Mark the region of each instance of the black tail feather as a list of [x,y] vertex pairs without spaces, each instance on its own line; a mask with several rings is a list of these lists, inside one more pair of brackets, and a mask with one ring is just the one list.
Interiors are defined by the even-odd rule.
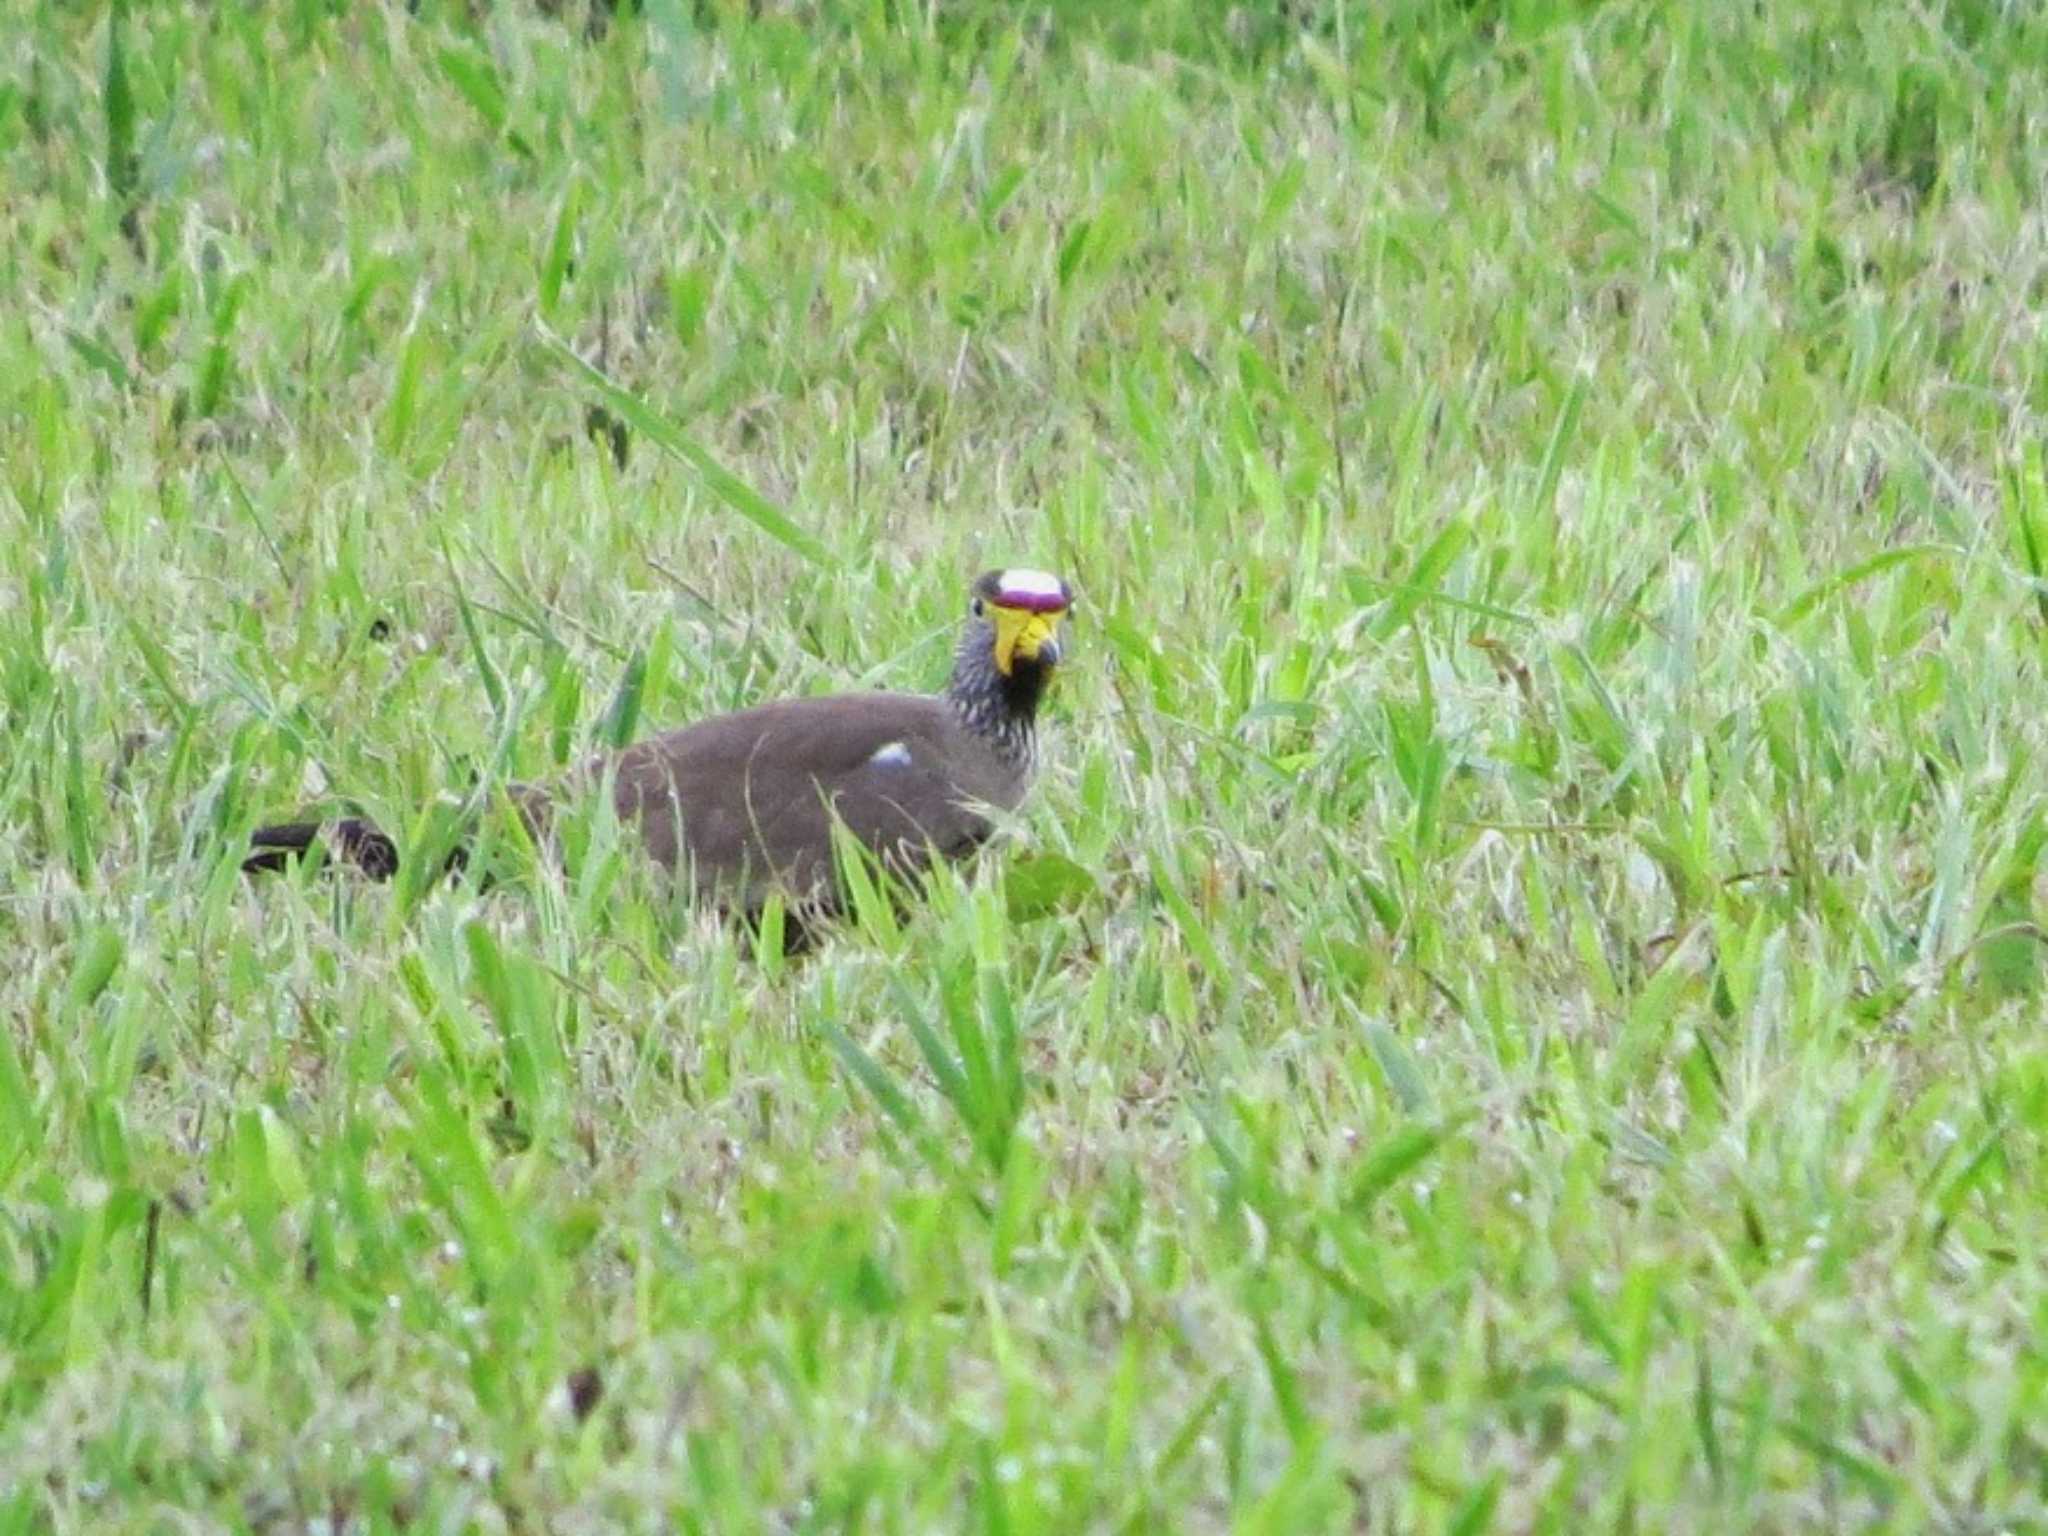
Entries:
[[312,821],[278,824],[257,829],[252,835],[252,852],[242,863],[244,873],[280,872],[303,859],[324,841],[328,847],[370,879],[385,882],[395,875],[399,866],[398,848],[391,838],[366,819],[345,816],[331,823]]

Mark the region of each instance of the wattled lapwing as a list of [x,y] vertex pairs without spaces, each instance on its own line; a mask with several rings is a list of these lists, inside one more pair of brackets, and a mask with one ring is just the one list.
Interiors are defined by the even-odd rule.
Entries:
[[[776,890],[793,912],[825,914],[839,905],[834,820],[860,845],[898,873],[973,853],[995,830],[989,813],[1016,809],[1036,774],[1038,705],[1061,655],[1056,631],[1072,600],[1067,584],[1047,572],[1015,568],[988,572],[973,582],[949,682],[937,695],[875,692],[782,700],[702,721],[585,762],[563,785],[511,785],[509,796],[538,840],[563,789],[610,774],[618,817],[636,827],[651,857],[728,912],[753,917]],[[261,827],[243,867],[250,872],[283,868],[326,840],[330,852],[376,880],[397,872],[399,851],[391,838],[360,817]]]

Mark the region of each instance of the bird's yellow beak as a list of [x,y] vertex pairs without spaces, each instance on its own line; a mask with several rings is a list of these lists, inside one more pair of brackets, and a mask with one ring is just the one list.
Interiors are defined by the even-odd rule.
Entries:
[[1015,659],[1037,660],[1050,647],[1053,656],[1057,657],[1056,631],[1062,615],[1058,612],[1045,612],[991,603],[992,620],[995,633],[994,658],[998,671],[1007,678],[1011,673]]

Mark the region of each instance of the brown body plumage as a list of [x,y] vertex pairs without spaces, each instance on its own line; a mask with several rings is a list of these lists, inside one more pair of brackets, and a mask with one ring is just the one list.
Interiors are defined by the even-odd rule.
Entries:
[[[835,820],[862,846],[899,873],[975,851],[993,832],[992,814],[1016,809],[1035,775],[1037,704],[1060,654],[1054,632],[1070,598],[1063,584],[1041,572],[992,571],[975,582],[949,685],[937,696],[873,693],[784,700],[704,721],[586,762],[561,786],[512,786],[511,799],[540,840],[563,793],[610,776],[618,817],[637,828],[649,855],[727,909],[751,915],[777,890],[798,910],[830,910],[838,900],[833,830]],[[371,878],[390,878],[399,865],[393,840],[359,817],[327,823],[304,821],[259,829],[245,870],[280,869],[323,841]]]

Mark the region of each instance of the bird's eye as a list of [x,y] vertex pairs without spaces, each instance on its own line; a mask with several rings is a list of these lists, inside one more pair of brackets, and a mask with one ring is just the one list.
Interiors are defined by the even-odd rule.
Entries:
[[971,609],[972,614],[977,617],[981,616],[984,612],[984,601],[980,597],[976,597],[972,600]]

